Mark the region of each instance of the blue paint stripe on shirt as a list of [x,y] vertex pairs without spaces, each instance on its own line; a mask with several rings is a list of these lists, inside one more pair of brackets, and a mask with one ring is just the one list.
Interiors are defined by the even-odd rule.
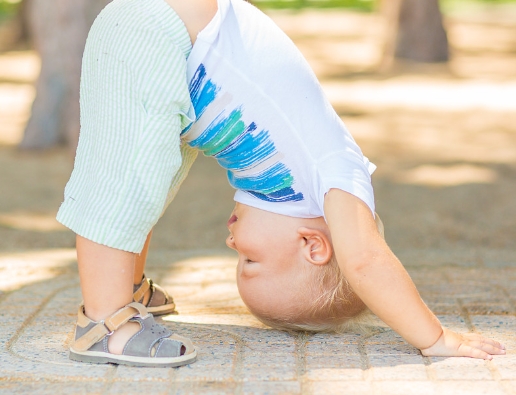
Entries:
[[[260,130],[255,122],[245,123],[243,119],[244,108],[240,106],[231,110],[227,108],[218,114],[198,137],[188,143],[191,146],[203,151],[206,155],[215,157],[219,164],[228,170],[228,178],[231,185],[235,188],[250,192],[259,199],[270,201],[294,201],[303,200],[303,194],[295,192],[292,188],[294,181],[291,171],[285,164],[278,161],[267,168],[250,175],[241,176],[234,173],[238,171],[249,170],[274,157],[278,152],[268,130]],[[198,121],[208,108],[222,91],[221,87],[208,78],[206,67],[202,63],[196,71],[190,83],[190,91],[192,103],[195,109]],[[190,129],[183,130],[183,134]]]

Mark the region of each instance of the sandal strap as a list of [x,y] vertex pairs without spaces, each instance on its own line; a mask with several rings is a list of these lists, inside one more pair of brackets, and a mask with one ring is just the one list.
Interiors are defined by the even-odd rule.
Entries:
[[181,342],[185,348],[185,352],[184,355],[186,355],[192,353],[195,349],[193,344],[191,340],[190,339],[176,334],[172,334],[169,338]]
[[147,291],[151,288],[152,284],[152,280],[149,280],[144,273],[142,281],[139,288],[134,292],[133,297],[134,302],[138,302],[143,299],[144,296]]
[[[104,320],[100,321],[81,337],[74,341],[73,348],[78,351],[85,351],[105,337],[118,329],[132,318],[136,316],[144,317],[148,315],[146,308],[140,303],[133,302],[120,309]],[[84,305],[80,306],[78,314],[79,318],[79,322],[87,320],[91,322],[84,314]]]

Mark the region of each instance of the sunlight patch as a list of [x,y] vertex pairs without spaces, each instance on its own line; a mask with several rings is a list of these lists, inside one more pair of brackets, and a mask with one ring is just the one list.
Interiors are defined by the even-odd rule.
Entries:
[[32,82],[36,80],[40,72],[41,66],[41,61],[37,51],[12,51],[0,55],[0,79],[12,82]]
[[511,112],[516,110],[516,82],[495,82],[432,80],[406,76],[384,81],[334,81],[322,83],[325,92],[333,105],[339,108],[362,108],[368,111],[402,108],[408,110],[461,111],[476,111],[481,110],[501,112],[507,111]]
[[439,166],[427,165],[423,165],[407,171],[396,177],[396,181],[405,184],[410,184],[441,187],[452,186],[467,184],[485,184],[494,183],[498,177],[495,171],[484,167],[469,165]]
[[75,249],[55,249],[51,250],[43,250],[27,252],[13,253],[0,253],[0,291],[11,291],[32,283],[43,281],[56,277],[60,270],[69,265],[76,260],[76,254]]
[[6,213],[0,213],[0,226],[3,226],[16,229],[23,230],[44,232],[59,231],[64,231],[68,230],[55,219],[55,214],[48,214],[34,213],[23,211],[16,211],[18,212]]
[[34,86],[30,84],[20,84],[4,83],[0,85],[0,144],[15,145],[19,143],[22,139],[25,126],[30,114],[30,107],[35,97],[36,91]]

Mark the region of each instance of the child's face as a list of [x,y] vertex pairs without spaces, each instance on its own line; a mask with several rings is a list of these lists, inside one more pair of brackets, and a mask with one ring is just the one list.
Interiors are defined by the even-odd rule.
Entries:
[[227,246],[239,252],[239,259],[237,269],[237,283],[241,297],[246,305],[255,313],[276,316],[281,316],[300,313],[306,305],[306,298],[310,296],[310,290],[306,288],[310,278],[311,270],[310,264],[302,256],[303,237],[299,234],[298,229],[307,223],[326,226],[322,218],[304,219],[280,215],[237,203],[228,223],[230,234],[226,241]]

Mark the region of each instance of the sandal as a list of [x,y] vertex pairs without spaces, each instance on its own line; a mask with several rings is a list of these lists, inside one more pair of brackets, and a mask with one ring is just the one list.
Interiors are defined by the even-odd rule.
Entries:
[[172,297],[161,287],[153,282],[152,280],[147,278],[144,273],[141,284],[135,284],[133,290],[134,294],[133,298],[135,302],[143,303],[144,296],[149,289],[151,293],[148,301],[146,305],[147,311],[155,316],[170,314],[179,314],[175,309],[175,304]]
[[[189,339],[176,335],[162,325],[156,324],[153,317],[142,304],[133,302],[122,308],[104,320],[95,322],[86,317],[83,304],[79,307],[77,324],[75,332],[75,340],[70,349],[69,358],[75,361],[103,364],[108,363],[145,367],[173,367],[188,364],[196,360],[197,353],[192,343]],[[122,355],[113,354],[108,351],[108,338],[116,330],[129,321],[139,323],[142,329],[131,337],[125,345]]]

